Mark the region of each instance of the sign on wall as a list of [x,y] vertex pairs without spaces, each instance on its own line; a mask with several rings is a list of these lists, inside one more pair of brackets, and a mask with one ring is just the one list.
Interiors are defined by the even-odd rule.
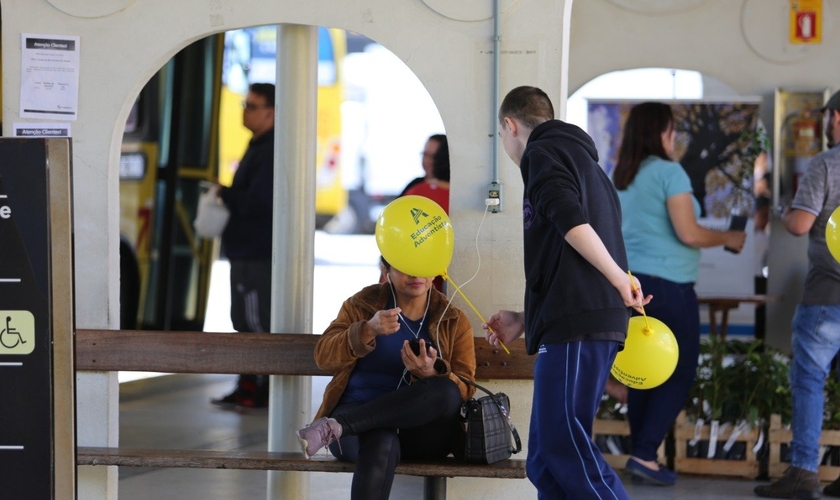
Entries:
[[822,41],[822,4],[823,0],[790,0],[789,19],[789,40],[791,44],[801,45],[802,44],[820,44]]
[[73,497],[75,486],[72,332],[72,259],[70,226],[69,141],[58,139],[2,139],[0,143],[0,465],[0,497],[5,498],[41,500]]

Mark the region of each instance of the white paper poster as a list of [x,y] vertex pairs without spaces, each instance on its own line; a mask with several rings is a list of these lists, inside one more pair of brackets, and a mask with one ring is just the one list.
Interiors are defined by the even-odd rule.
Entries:
[[72,121],[77,119],[79,64],[79,36],[73,36],[22,34],[20,113],[21,118],[31,118],[65,120]]

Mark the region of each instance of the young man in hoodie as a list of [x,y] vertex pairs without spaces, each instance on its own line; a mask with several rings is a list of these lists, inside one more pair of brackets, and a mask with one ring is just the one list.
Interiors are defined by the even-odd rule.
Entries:
[[534,370],[534,390],[526,470],[529,480],[537,487],[540,499],[628,499],[622,484],[591,438],[593,421],[616,353],[623,346],[630,316],[628,307],[639,308],[651,300],[643,295],[637,280],[629,278],[622,234],[620,205],[613,184],[597,163],[597,151],[591,138],[580,128],[554,119],[554,109],[546,93],[536,87],[517,87],[506,96],[499,110],[500,136],[506,153],[520,168],[523,181],[524,262],[526,282],[523,312],[499,310],[483,326],[490,344],[509,343],[524,334],[528,353],[537,355]]

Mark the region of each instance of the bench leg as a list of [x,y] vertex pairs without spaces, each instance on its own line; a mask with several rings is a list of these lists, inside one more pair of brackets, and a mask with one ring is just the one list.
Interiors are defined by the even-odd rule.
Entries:
[[424,479],[424,500],[446,500],[446,477],[436,476],[426,476]]

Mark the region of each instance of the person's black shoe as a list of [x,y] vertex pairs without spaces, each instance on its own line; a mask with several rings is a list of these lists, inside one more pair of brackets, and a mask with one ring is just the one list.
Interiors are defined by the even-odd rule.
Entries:
[[840,477],[839,477],[824,488],[822,492],[824,496],[840,497]]
[[240,397],[237,391],[235,391],[225,396],[220,398],[211,398],[210,402],[214,405],[222,407],[228,409],[234,409],[237,405]]
[[821,498],[820,482],[817,473],[791,466],[780,479],[773,483],[768,485],[760,485],[755,487],[754,492],[757,496],[769,498],[794,499],[805,500],[813,500]]
[[268,408],[268,399],[266,398],[245,396],[238,399],[238,400],[234,408],[237,412],[243,413],[247,413],[251,411],[264,410]]

